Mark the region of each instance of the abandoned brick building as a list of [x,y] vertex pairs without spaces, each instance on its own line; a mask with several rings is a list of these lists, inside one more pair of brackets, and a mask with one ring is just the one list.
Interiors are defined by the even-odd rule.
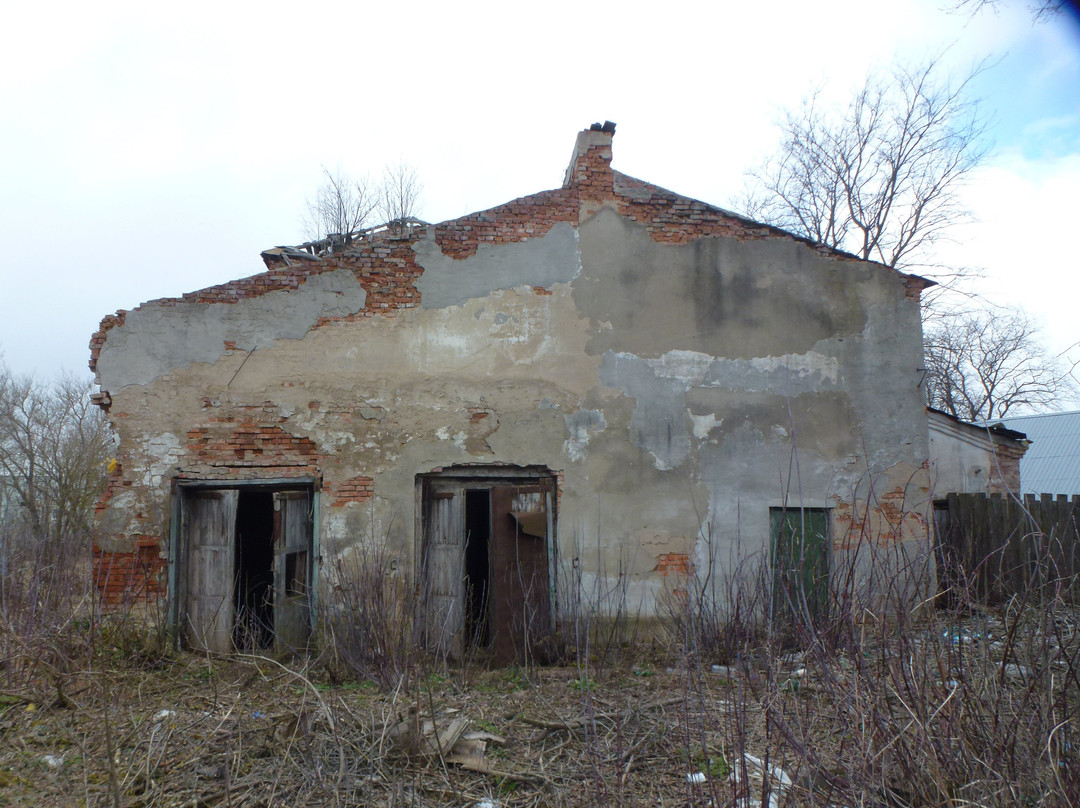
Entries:
[[90,344],[101,399],[119,436],[118,463],[96,517],[97,582],[106,596],[168,597],[171,619],[188,645],[228,651],[243,615],[255,614],[268,629],[258,642],[305,643],[329,561],[361,542],[378,542],[392,554],[405,591],[422,592],[426,637],[453,649],[472,635],[508,654],[562,615],[570,579],[587,588],[622,579],[626,608],[646,616],[686,577],[770,546],[793,510],[826,563],[838,564],[862,534],[882,546],[926,548],[928,424],[919,387],[922,350],[919,298],[928,281],[818,245],[622,174],[611,167],[613,125],[580,132],[562,186],[440,224],[411,226],[367,236],[325,255],[288,247],[266,251],[262,273],[107,316]]

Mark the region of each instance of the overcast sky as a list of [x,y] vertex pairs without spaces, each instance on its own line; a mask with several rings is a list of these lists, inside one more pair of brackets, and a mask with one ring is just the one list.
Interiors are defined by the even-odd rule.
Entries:
[[1078,342],[1080,170],[1080,24],[1069,13],[1035,24],[1024,0],[972,16],[942,12],[948,0],[739,3],[536,3],[194,2],[170,4],[106,2],[21,4],[5,10],[6,39],[0,54],[0,268],[4,286],[0,349],[10,369],[50,377],[64,370],[86,375],[87,343],[103,314],[259,272],[261,249],[303,241],[304,202],[319,184],[322,165],[360,176],[404,159],[415,166],[424,184],[421,217],[436,222],[559,185],[577,131],[605,118],[617,122],[613,165],[624,173],[730,208],[744,177],[777,143],[776,119],[816,85],[835,98],[847,97],[871,68],[940,54],[958,77],[984,56],[994,60],[975,85],[992,120],[993,152],[966,192],[979,221],[942,258],[986,269],[981,291],[997,303],[1020,303],[1039,321],[1055,351]]

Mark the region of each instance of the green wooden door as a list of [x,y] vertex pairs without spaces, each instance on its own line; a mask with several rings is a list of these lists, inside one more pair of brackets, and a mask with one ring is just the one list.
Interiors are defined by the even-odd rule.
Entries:
[[827,615],[828,603],[829,548],[828,513],[825,509],[795,508],[774,508],[770,510],[771,534],[771,561],[773,572],[773,612],[776,619],[800,622],[817,621]]

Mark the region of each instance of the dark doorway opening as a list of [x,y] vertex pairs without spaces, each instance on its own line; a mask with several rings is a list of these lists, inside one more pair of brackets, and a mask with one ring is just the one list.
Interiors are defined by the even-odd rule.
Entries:
[[555,598],[557,488],[554,474],[542,467],[458,466],[417,476],[420,506],[416,511],[423,642],[431,649],[450,658],[462,658],[470,647],[488,650],[495,665],[532,660],[550,639],[557,605]]
[[273,603],[274,581],[274,508],[273,493],[266,491],[242,491],[239,495],[235,529],[236,569],[234,645],[240,650],[269,649],[274,643],[274,618]]
[[485,646],[489,643],[488,612],[488,599],[490,590],[489,575],[490,566],[489,551],[491,516],[490,493],[488,489],[466,490],[465,526],[466,532],[465,561],[466,587],[466,627],[467,635],[475,646]]

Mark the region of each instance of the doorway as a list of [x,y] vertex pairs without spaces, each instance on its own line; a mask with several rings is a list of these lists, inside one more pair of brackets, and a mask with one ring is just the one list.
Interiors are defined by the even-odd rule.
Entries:
[[793,626],[821,625],[828,614],[829,600],[829,556],[830,540],[828,510],[821,508],[770,508],[770,527],[771,533],[770,554],[773,577],[772,608],[775,621]]
[[228,653],[234,650],[256,651],[272,648],[279,652],[306,648],[311,633],[312,607],[316,571],[313,564],[315,495],[313,486],[259,484],[202,484],[181,485],[177,497],[178,513],[174,513],[174,554],[170,576],[174,597],[173,621],[182,643],[189,649]]
[[236,574],[234,608],[235,614],[233,644],[239,650],[258,650],[272,647],[274,638],[273,589],[273,494],[265,491],[241,491],[239,493],[235,531],[235,564]]
[[490,490],[485,488],[465,490],[465,540],[466,634],[472,645],[480,647],[489,645],[488,608],[490,561],[489,551],[491,518]]
[[553,473],[540,467],[464,466],[418,476],[418,571],[425,643],[434,650],[456,659],[471,649],[490,653],[496,665],[532,659],[540,642],[552,633],[555,605],[556,485]]

